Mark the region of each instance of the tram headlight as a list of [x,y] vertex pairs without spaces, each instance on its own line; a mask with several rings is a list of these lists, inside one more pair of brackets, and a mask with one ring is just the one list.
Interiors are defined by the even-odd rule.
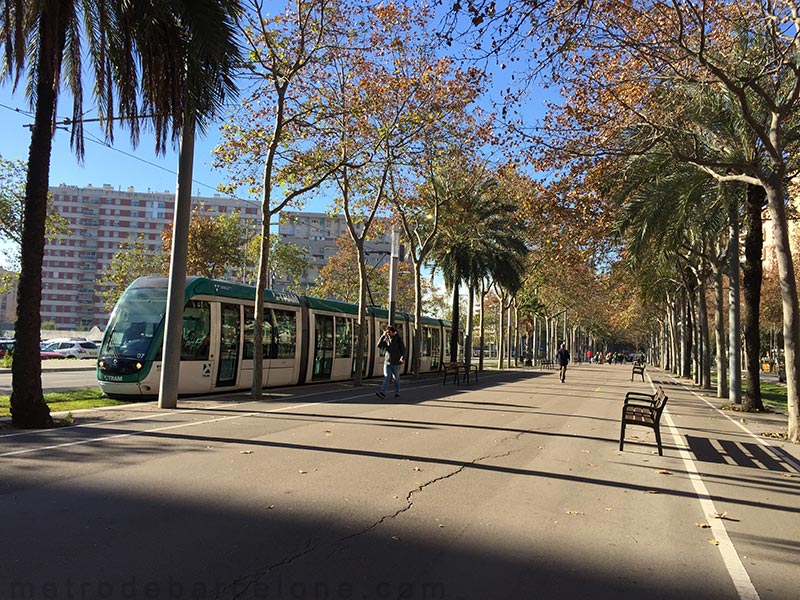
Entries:
[[143,366],[141,362],[137,362],[135,365],[135,367],[137,371],[142,369]]
[[98,360],[98,368],[102,370],[105,369],[105,360],[101,359],[102,360]]

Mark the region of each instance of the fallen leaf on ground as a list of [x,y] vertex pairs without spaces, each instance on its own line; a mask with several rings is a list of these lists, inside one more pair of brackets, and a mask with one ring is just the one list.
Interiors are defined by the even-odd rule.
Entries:
[[710,528],[711,526],[709,523],[705,522],[698,522],[694,525],[700,528]]
[[657,471],[657,474],[667,475],[671,475],[672,474],[671,472],[667,470],[662,469]]
[[712,545],[719,546],[719,542],[717,540],[713,539],[709,540],[708,539],[708,543]]
[[718,512],[716,513],[709,514],[709,517],[719,519],[725,519],[729,516],[727,512],[722,512],[720,513]]
[[241,453],[239,454],[252,454],[255,452],[252,450],[244,450],[239,452]]

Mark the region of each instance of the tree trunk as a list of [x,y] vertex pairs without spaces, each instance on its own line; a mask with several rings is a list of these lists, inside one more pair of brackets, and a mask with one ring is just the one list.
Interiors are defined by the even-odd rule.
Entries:
[[727,363],[726,356],[724,308],[724,290],[723,271],[719,264],[713,264],[715,296],[715,311],[714,320],[716,344],[717,388],[717,398],[728,398],[728,384]]
[[740,273],[739,268],[739,234],[738,211],[735,202],[729,210],[729,246],[728,250],[729,272],[729,353],[729,400],[735,404],[741,404],[741,345],[739,331],[740,331],[739,292]]
[[762,255],[763,240],[761,215],[766,199],[766,192],[762,186],[748,185],[747,191],[746,220],[747,229],[744,244],[744,253],[745,259],[742,271],[742,289],[744,300],[742,311],[742,320],[744,335],[746,364],[747,390],[742,399],[742,409],[746,411],[763,411],[763,406],[760,390],[760,327],[759,323],[762,275]]
[[464,362],[466,365],[470,365],[472,361],[472,337],[474,313],[474,285],[470,284],[468,287],[468,310],[466,322],[464,341]]
[[43,397],[40,354],[42,273],[45,238],[45,227],[52,141],[52,126],[56,104],[56,91],[54,83],[59,69],[65,41],[66,21],[60,18],[60,2],[49,2],[47,10],[42,10],[39,19],[39,45],[37,49],[35,119],[30,141],[25,197],[25,210],[21,240],[21,269],[18,286],[16,324],[16,340],[14,360],[12,364],[12,393],[10,399],[12,422],[17,428],[41,428],[54,426],[49,408]]
[[784,203],[783,186],[784,173],[779,169],[765,185],[770,215],[772,220],[775,250],[779,273],[783,314],[783,329],[787,392],[788,419],[787,436],[792,443],[800,442],[798,380],[800,372],[800,312],[794,268],[790,248],[788,225]]
[[450,362],[457,362],[458,358],[458,338],[460,314],[459,299],[459,291],[460,273],[456,271],[453,275],[452,304],[452,326],[450,344]]
[[[356,367],[354,371],[354,386],[362,386],[365,355],[365,350],[367,331],[367,307],[366,303],[367,291],[367,275],[364,251],[363,240],[354,241],[356,245],[358,257],[359,277],[359,309],[357,326],[356,331],[356,346],[355,353]],[[311,331],[308,335],[314,335]]]
[[680,293],[681,301],[681,311],[683,316],[681,326],[681,368],[680,372],[681,376],[688,379],[692,377],[692,357],[694,320],[693,316],[692,303],[689,299],[693,297],[691,291],[685,289]]
[[504,351],[504,340],[505,336],[504,325],[505,313],[503,296],[499,294],[499,312],[498,335],[497,337],[498,341],[498,369],[503,369]]
[[484,368],[484,358],[485,338],[485,322],[484,318],[485,312],[485,300],[486,292],[483,279],[481,280],[480,301],[481,307],[479,319],[479,345],[480,349],[479,360],[479,369],[481,372]]
[[412,359],[412,368],[415,379],[419,378],[420,371],[422,335],[423,330],[422,323],[422,287],[421,264],[412,257],[414,272],[415,298],[415,322],[414,339]]
[[708,320],[708,314],[706,298],[706,287],[705,283],[700,283],[698,290],[698,325],[700,344],[699,343],[700,367],[700,373],[699,383],[702,389],[711,389],[711,365],[710,336]]

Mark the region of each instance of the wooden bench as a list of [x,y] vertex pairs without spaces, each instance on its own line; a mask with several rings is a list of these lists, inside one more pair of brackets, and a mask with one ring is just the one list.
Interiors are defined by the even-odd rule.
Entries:
[[631,376],[631,382],[633,382],[635,374],[641,375],[642,380],[644,383],[645,379],[644,374],[646,365],[643,363],[636,360],[633,364]]
[[474,364],[467,365],[463,362],[453,362],[444,364],[444,374],[443,385],[447,383],[448,376],[453,375],[453,382],[456,384],[460,383],[461,376],[463,376],[466,383],[470,384],[470,374],[473,373],[476,383],[478,379],[478,365]]
[[660,433],[660,418],[668,399],[660,385],[654,395],[641,392],[628,392],[625,397],[622,409],[621,422],[621,430],[619,446],[621,452],[623,449],[626,425],[638,425],[648,427],[654,430],[659,455],[663,455],[662,445]]
[[546,369],[555,370],[556,366],[554,361],[549,359],[543,359],[539,362],[541,366]]

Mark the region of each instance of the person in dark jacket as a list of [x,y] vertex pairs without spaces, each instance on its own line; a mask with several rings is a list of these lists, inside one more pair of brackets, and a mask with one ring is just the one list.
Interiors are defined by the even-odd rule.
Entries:
[[400,367],[404,362],[405,346],[396,328],[392,326],[388,326],[379,341],[378,348],[384,352],[384,378],[380,390],[375,394],[380,398],[384,398],[389,385],[390,380],[393,379],[394,385],[395,398],[399,398],[399,381]]
[[568,364],[570,360],[570,353],[566,348],[565,343],[562,343],[559,349],[556,354],[557,361],[560,366],[560,370],[559,375],[562,385],[565,381],[565,376]]

